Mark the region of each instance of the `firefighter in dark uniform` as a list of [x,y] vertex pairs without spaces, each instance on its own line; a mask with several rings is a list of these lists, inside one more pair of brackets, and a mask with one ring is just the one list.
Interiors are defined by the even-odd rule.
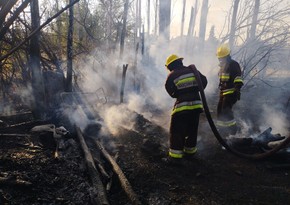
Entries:
[[[173,54],[167,58],[165,66],[170,72],[167,77],[165,85],[166,90],[171,97],[176,99],[171,115],[170,129],[169,150],[169,160],[178,161],[184,157],[184,155],[189,156],[193,156],[197,151],[197,147],[196,149],[199,120],[200,113],[203,111],[203,107],[201,99],[199,93],[196,77],[193,72],[193,69],[196,69],[195,65],[190,65],[186,68],[183,64],[183,58]],[[203,86],[205,88],[207,84],[207,78],[198,71],[200,75]]]
[[238,129],[237,123],[234,117],[233,110],[233,106],[240,98],[241,93],[240,90],[243,85],[242,74],[241,69],[239,63],[232,59],[230,55],[230,48],[225,44],[219,47],[216,54],[218,58],[220,70],[219,71],[219,83],[220,95],[218,104],[217,109],[217,126],[221,135],[224,136],[233,135],[237,133]]

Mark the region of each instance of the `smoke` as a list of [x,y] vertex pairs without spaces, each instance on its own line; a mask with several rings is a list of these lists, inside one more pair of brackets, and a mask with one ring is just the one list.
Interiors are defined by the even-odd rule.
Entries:
[[[169,128],[171,110],[175,100],[168,95],[164,86],[168,72],[165,66],[166,59],[169,55],[174,54],[184,57],[183,61],[185,66],[195,64],[198,70],[207,77],[208,83],[205,92],[210,109],[214,110],[212,118],[215,118],[215,111],[218,98],[218,61],[215,55],[217,45],[213,42],[206,42],[204,48],[200,46],[200,41],[196,38],[178,37],[169,41],[160,35],[158,38],[148,37],[145,42],[145,49],[143,57],[139,53],[137,59],[135,59],[135,49],[127,47],[121,62],[118,53],[106,53],[104,49],[98,49],[75,67],[82,69],[76,69],[77,83],[83,93],[91,92],[98,97],[90,101],[91,106],[98,104],[99,98],[107,98],[107,105],[95,109],[103,119],[103,125],[107,131],[116,135],[122,128],[133,129],[136,122],[137,113],[141,115],[165,129]],[[234,107],[236,117],[242,128],[242,135],[247,137],[258,130],[262,131],[268,127],[272,127],[274,131],[283,134],[287,132],[286,115],[281,111],[281,107],[273,107],[270,109],[268,105],[274,102],[279,97],[280,91],[267,89],[263,86],[258,86],[257,82],[253,83],[253,89],[243,89],[241,99]],[[122,79],[123,65],[128,63],[124,91],[124,102],[120,104],[120,90]],[[104,91],[103,96],[97,92],[101,87]],[[82,119],[82,124],[90,122],[86,119],[78,118]],[[268,96],[271,96],[273,102],[267,102]],[[239,62],[239,56],[237,55],[232,57]],[[137,68],[133,67],[135,60],[137,60]]]
[[[171,110],[175,100],[168,95],[165,89],[165,83],[168,73],[165,64],[166,59],[169,55],[174,54],[184,57],[184,66],[195,64],[199,71],[208,78],[208,85],[205,91],[208,96],[214,93],[217,85],[217,60],[215,57],[214,44],[211,49],[204,49],[208,55],[201,55],[196,39],[178,38],[167,41],[164,37],[160,36],[157,38],[148,38],[146,42],[144,54],[141,59],[140,52],[137,59],[135,59],[135,50],[127,47],[121,62],[118,53],[107,53],[105,49],[96,49],[91,56],[86,56],[75,65],[75,82],[81,93],[81,96],[86,96],[86,102],[102,117],[103,121],[104,130],[116,135],[122,128],[133,129],[136,122],[137,113],[167,130],[169,127]],[[75,120],[72,120],[84,129],[87,124],[92,123],[85,117],[85,113],[78,108],[72,112],[65,109],[65,113]],[[123,64],[128,64],[126,75],[124,91],[124,102],[120,105],[120,89],[122,80]],[[107,105],[99,107],[102,102],[99,100],[107,98]],[[135,69],[133,66],[135,60],[137,60],[137,66]],[[98,92],[101,88],[104,92],[102,93]],[[138,84],[138,89],[135,88]]]
[[122,105],[114,105],[109,107],[105,110],[100,113],[103,119],[105,126],[104,128],[103,126],[103,131],[106,132],[106,128],[112,135],[117,136],[120,130],[126,128],[124,129],[132,130],[134,129],[135,121],[137,115],[132,112],[133,111],[128,110],[126,105],[124,104],[120,104]]
[[66,116],[70,120],[70,124],[78,126],[81,130],[84,130],[89,123],[90,125],[90,121],[83,108],[81,105],[74,105],[72,106],[67,106],[62,109],[62,114]]
[[278,110],[270,106],[266,105],[263,106],[263,111],[261,117],[261,121],[265,122],[262,125],[261,130],[264,130],[268,128],[264,126],[267,125],[270,127],[272,127],[273,133],[278,133],[285,136],[288,134],[288,123],[286,114],[282,111],[284,110]]
[[262,132],[272,126],[273,133],[278,133],[282,135],[287,135],[289,128],[288,124],[289,120],[288,118],[289,114],[285,108],[283,96],[286,94],[279,89],[274,89],[266,85],[261,85],[263,84],[259,83],[255,86],[248,90],[242,90],[241,100],[237,102],[234,106],[235,114],[236,118],[239,122],[243,132],[242,132],[244,136],[256,135]]
[[[22,85],[17,85],[13,83],[6,94],[7,101],[11,101],[13,103],[5,103],[1,104],[0,109],[2,115],[11,115],[15,114],[16,110],[21,108],[22,109],[27,109],[31,108],[32,102],[33,104],[34,96],[33,98],[32,88],[30,84],[29,83],[26,87],[21,84]],[[4,99],[3,102],[5,102]]]

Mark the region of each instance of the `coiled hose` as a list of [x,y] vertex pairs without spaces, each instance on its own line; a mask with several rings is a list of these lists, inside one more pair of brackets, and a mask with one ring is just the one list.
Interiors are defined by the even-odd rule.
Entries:
[[283,148],[285,148],[286,145],[290,143],[290,138],[289,136],[282,142],[274,148],[268,151],[263,153],[253,154],[248,154],[240,152],[236,150],[232,147],[227,144],[221,136],[216,127],[210,114],[205,95],[204,90],[201,79],[199,73],[195,67],[194,66],[193,71],[193,72],[196,77],[197,82],[200,92],[205,114],[212,131],[219,143],[228,151],[237,156],[248,159],[255,160],[263,159],[271,156]]

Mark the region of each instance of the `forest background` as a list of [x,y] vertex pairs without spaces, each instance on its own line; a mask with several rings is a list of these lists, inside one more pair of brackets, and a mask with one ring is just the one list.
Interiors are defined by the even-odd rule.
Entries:
[[[248,132],[253,121],[260,126],[270,126],[282,133],[287,130],[285,123],[289,98],[289,75],[290,1],[280,0],[267,1],[263,0],[233,0],[221,1],[199,0],[84,0],[9,0],[0,2],[0,23],[1,63],[0,68],[1,110],[2,114],[11,114],[20,109],[31,109],[36,118],[46,118],[48,110],[55,109],[67,112],[66,108],[60,105],[64,94],[75,92],[90,93],[95,96],[90,103],[94,104],[104,98],[113,105],[100,113],[108,124],[113,120],[121,123],[135,120],[120,109],[119,105],[142,114],[167,129],[172,101],[164,90],[164,83],[168,72],[164,65],[167,56],[173,53],[183,56],[185,65],[194,63],[201,72],[207,76],[209,83],[205,91],[211,105],[216,104],[218,62],[215,55],[216,49],[222,42],[230,45],[232,57],[241,64],[245,84],[242,91],[242,99],[238,107],[241,123]],[[88,119],[80,120],[78,113],[75,119],[85,125]],[[53,97],[59,97],[61,101],[51,102]],[[47,78],[51,73],[58,78]]]

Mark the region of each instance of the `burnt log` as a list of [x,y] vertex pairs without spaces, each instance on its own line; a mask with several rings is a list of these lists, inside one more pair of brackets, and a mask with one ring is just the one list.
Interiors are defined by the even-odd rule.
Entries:
[[92,201],[97,204],[100,205],[108,205],[109,203],[107,197],[106,190],[101,180],[100,174],[97,169],[92,156],[86,143],[81,131],[79,127],[76,127],[77,135],[82,149],[84,154],[86,166],[87,166],[88,171],[93,190],[92,191]]
[[130,183],[129,182],[126,177],[122,170],[117,163],[113,158],[105,149],[101,143],[97,141],[95,141],[96,144],[99,148],[104,156],[110,163],[112,167],[114,172],[116,173],[118,177],[122,187],[130,200],[134,205],[141,205],[141,203],[138,198],[138,197],[133,190]]

